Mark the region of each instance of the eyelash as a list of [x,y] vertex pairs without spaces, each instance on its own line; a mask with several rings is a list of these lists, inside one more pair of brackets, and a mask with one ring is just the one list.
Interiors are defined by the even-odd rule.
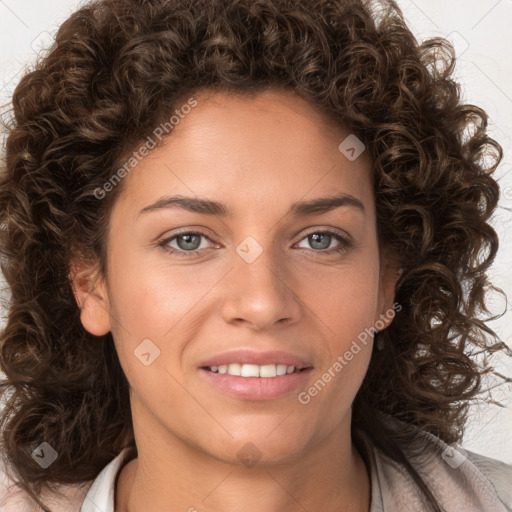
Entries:
[[[165,239],[158,243],[158,246],[162,248],[167,253],[176,255],[179,257],[195,256],[200,254],[205,249],[199,249],[188,251],[173,248],[169,249],[168,244],[179,237],[185,235],[196,235],[201,236],[210,241],[212,240],[204,233],[196,231],[184,231]],[[334,237],[340,244],[341,246],[326,250],[322,250],[308,249],[311,251],[317,253],[330,255],[337,252],[344,253],[354,245],[348,239],[333,231],[327,230],[323,231],[312,231],[299,240],[300,243],[309,236],[315,234],[328,235]]]

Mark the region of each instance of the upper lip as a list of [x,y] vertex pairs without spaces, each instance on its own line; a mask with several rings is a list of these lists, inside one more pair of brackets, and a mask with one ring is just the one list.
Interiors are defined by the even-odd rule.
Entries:
[[226,365],[234,363],[245,364],[252,364],[261,366],[271,364],[281,364],[289,366],[293,366],[299,369],[308,368],[313,366],[302,358],[293,354],[281,351],[273,351],[257,352],[253,350],[235,350],[223,353],[212,357],[202,362],[199,367],[208,367]]

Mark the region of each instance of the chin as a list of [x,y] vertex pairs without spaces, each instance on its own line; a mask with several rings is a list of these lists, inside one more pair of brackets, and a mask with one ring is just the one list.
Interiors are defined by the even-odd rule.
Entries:
[[[305,433],[301,434],[295,429],[290,429],[289,425],[279,425],[285,416],[272,423],[271,429],[267,424],[254,424],[240,432],[229,431],[232,437],[224,436],[222,440],[209,439],[210,446],[204,446],[212,456],[228,464],[241,464],[251,468],[255,465],[276,465],[288,462],[301,453],[307,443]],[[214,445],[215,449],[211,450]]]

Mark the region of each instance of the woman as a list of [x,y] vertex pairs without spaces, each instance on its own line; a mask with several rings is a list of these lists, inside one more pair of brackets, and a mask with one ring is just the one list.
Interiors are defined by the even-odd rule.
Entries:
[[[13,296],[0,348],[5,407],[2,413],[2,450],[6,475],[3,510],[82,511],[314,511],[511,511],[511,466],[459,449],[470,402],[482,389],[481,377],[492,369],[468,355],[475,347],[489,354],[503,346],[477,313],[484,308],[488,272],[499,243],[488,221],[497,203],[499,187],[491,175],[501,157],[501,146],[485,134],[487,116],[480,108],[460,104],[450,46],[442,39],[418,45],[393,1],[376,7],[359,1],[188,0],[100,0],[84,6],[62,24],[50,53],[19,84],[13,96],[15,123],[9,134],[1,192],[3,270]],[[479,158],[485,148],[496,151],[491,167]],[[470,138],[462,135],[472,124],[477,127]]]

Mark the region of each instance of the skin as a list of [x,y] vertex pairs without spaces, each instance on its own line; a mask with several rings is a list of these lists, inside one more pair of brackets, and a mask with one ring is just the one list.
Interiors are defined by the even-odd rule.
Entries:
[[[116,512],[175,510],[273,512],[312,510],[367,512],[370,506],[370,482],[367,468],[350,440],[351,405],[367,370],[372,348],[372,340],[305,406],[297,398],[298,392],[309,388],[347,350],[358,335],[392,309],[397,273],[386,250],[379,254],[370,161],[366,152],[351,162],[337,148],[350,133],[292,91],[268,91],[251,98],[205,91],[194,96],[199,103],[174,129],[164,145],[151,151],[124,180],[122,191],[112,210],[108,240],[108,279],[73,279],[83,327],[96,336],[112,331],[121,363],[129,382],[134,431],[139,457],[123,467],[116,485]],[[264,401],[243,399],[224,394],[200,376],[199,364],[207,358],[237,348],[287,351],[305,358],[313,367],[304,385],[280,398]],[[211,216],[172,207],[137,215],[139,211],[165,195],[173,194],[212,199],[225,204],[233,213],[232,217]],[[345,205],[324,213],[297,217],[285,214],[293,203],[327,196],[340,192],[351,195],[363,203],[365,211]],[[175,239],[167,244],[185,257],[169,253],[157,244],[178,232],[201,230],[207,237],[196,240],[202,254],[188,255],[185,240]],[[148,337],[160,350],[160,355],[147,367],[133,354],[138,345]],[[250,264],[235,249],[248,235],[256,239],[264,251]],[[262,456],[253,468],[243,465],[236,453],[250,441]],[[343,245],[335,238],[313,242],[308,236],[329,229],[352,240],[352,245],[337,253]],[[75,266],[82,277],[89,269]]]

